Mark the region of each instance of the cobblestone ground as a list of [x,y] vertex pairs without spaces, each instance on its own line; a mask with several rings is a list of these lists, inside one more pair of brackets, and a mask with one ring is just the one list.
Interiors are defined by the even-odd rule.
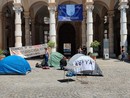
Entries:
[[97,76],[79,77],[72,77],[71,79],[76,80],[72,82],[66,82],[62,83],[57,80],[64,79],[64,71],[52,68],[48,70],[46,70],[39,68],[35,68],[36,63],[42,61],[40,60],[28,60],[32,68],[32,72],[31,72],[26,75],[1,75],[0,78],[0,98],[130,98],[130,63],[124,62],[122,62],[116,59],[112,59],[108,60],[97,59],[97,61],[96,61],[99,65],[102,71],[104,76],[102,77]]

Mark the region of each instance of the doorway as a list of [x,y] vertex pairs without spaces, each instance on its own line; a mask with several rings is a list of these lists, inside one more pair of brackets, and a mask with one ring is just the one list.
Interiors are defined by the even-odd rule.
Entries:
[[61,25],[59,30],[58,37],[58,52],[59,52],[66,56],[66,57],[71,56],[73,56],[76,52],[76,33],[74,27],[71,23],[65,23]]

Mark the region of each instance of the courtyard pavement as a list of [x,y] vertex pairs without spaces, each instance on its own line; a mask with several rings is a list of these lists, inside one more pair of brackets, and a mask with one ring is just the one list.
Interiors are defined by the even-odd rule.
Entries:
[[58,70],[54,68],[51,68],[47,70],[39,68],[36,68],[35,65],[38,61],[39,64],[42,61],[39,59],[34,59],[32,60],[28,60],[32,68],[32,71],[26,75],[0,75],[0,98],[130,98],[130,63],[126,62],[123,62],[116,59],[112,59],[108,60],[97,59],[96,61],[98,64],[103,73],[103,77],[99,76],[91,76],[85,77],[85,76],[81,78],[80,76],[78,77],[74,77],[70,78],[76,81],[68,82],[64,82],[62,83],[57,80],[59,80],[64,79],[64,72],[63,70]]

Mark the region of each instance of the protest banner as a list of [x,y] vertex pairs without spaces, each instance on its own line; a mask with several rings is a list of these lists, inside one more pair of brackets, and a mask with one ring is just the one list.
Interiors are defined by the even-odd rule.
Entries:
[[28,46],[20,47],[10,47],[9,50],[11,55],[16,55],[20,56],[24,58],[27,58],[41,55],[45,54],[45,49],[43,49],[47,47],[47,44],[41,44],[39,45]]

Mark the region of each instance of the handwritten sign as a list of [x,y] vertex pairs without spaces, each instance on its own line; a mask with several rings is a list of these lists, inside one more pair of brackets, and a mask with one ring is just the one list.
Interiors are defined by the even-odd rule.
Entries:
[[73,62],[73,66],[77,69],[74,69],[75,72],[85,71],[89,71],[87,70],[91,71],[95,70],[95,61],[91,58],[88,56],[82,56],[80,57]]

